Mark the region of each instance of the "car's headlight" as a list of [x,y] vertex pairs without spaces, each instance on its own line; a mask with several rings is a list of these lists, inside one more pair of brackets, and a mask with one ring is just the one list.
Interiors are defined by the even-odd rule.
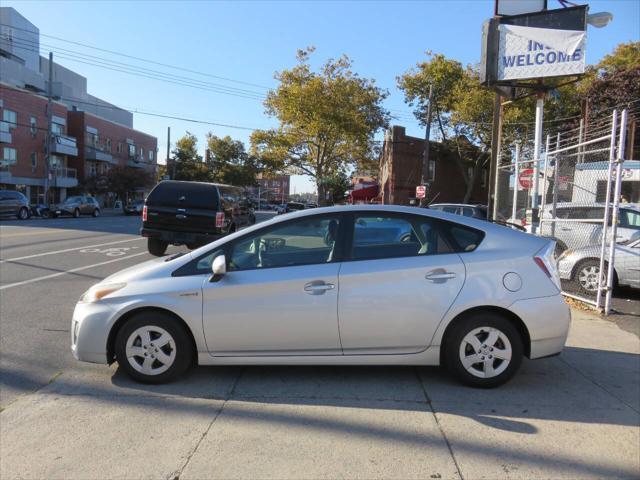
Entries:
[[125,287],[127,283],[112,283],[108,284],[98,284],[93,286],[82,295],[79,302],[86,303],[92,303],[98,301],[103,298],[112,293]]

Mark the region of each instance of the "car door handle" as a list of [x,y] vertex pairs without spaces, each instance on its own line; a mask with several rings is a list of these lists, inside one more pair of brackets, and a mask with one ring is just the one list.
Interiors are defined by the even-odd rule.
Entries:
[[317,295],[325,293],[326,291],[334,289],[336,285],[329,283],[325,283],[312,282],[305,284],[304,289],[305,292],[313,295]]
[[425,277],[426,280],[436,283],[441,283],[448,280],[456,277],[456,274],[453,272],[448,272],[439,270],[441,271],[436,271],[428,273]]

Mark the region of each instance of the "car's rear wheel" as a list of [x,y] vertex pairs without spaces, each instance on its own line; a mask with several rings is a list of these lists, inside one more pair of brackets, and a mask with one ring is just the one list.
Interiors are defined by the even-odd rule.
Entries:
[[29,217],[29,210],[25,207],[21,207],[18,213],[18,219],[23,220],[27,220]]
[[76,209],[74,209],[73,213],[73,217],[75,218],[79,218],[80,216],[80,211],[77,207]]
[[163,256],[165,253],[168,246],[167,242],[154,238],[148,238],[148,250],[152,255],[157,256]]
[[506,318],[494,312],[475,312],[460,319],[453,325],[444,342],[444,358],[445,364],[452,374],[462,382],[473,387],[491,388],[501,385],[510,379],[519,368],[523,357],[523,342],[520,334],[515,326]]
[[[576,267],[573,274],[572,282],[579,292],[591,296],[595,295],[597,293],[600,270],[600,261],[597,259],[588,259],[579,263]],[[602,273],[602,287],[606,286],[607,279],[606,278],[607,263],[605,261],[605,272]],[[614,271],[614,288],[616,283],[616,276]]]
[[139,382],[156,384],[169,382],[184,374],[192,364],[194,356],[193,346],[190,338],[184,327],[168,314],[160,312],[142,312],[130,318],[119,331],[116,338],[115,347],[116,358],[121,368],[131,377]]

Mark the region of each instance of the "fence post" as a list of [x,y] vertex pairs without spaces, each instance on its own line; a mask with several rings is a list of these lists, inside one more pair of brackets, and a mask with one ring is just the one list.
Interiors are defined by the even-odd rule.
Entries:
[[534,218],[538,216],[538,226],[534,220],[532,226],[531,233],[535,235],[540,224],[538,194],[540,158],[542,130],[543,124],[544,93],[539,91],[537,98],[535,122],[534,143],[533,185],[532,194],[532,208],[534,212]]
[[[599,270],[598,289],[596,299],[596,309],[600,310],[602,301],[602,280],[604,275],[605,259],[605,254],[609,222],[611,211],[610,207],[611,199],[611,186],[613,181],[612,176],[616,153],[616,144],[617,110],[614,109],[612,116],[611,139],[610,144],[609,161],[607,177],[607,184],[605,202],[605,207],[602,231],[600,259]],[[608,287],[608,275],[607,277],[607,285]]]
[[[542,206],[541,208],[544,213],[547,198],[547,177],[549,161],[549,157],[548,153],[550,148],[550,142],[551,138],[550,135],[547,135],[545,147],[545,153],[544,162],[542,194]],[[540,218],[541,222],[543,217],[541,213]],[[542,232],[542,226],[541,229]]]
[[[551,236],[555,238],[555,234],[556,222],[555,223],[556,216],[556,211],[558,196],[559,165],[559,158],[556,153],[554,164],[554,184],[553,188],[552,211],[552,216],[553,220],[551,227]],[[556,152],[560,147],[560,138],[561,134],[558,131],[556,142]]]
[[516,221],[517,207],[518,190],[519,178],[519,164],[520,148],[520,144],[517,142],[515,145],[515,155],[514,178],[514,189],[513,196],[512,215],[511,217],[514,223]]
[[614,197],[612,217],[612,230],[608,263],[607,280],[607,291],[605,303],[605,315],[609,315],[613,281],[613,273],[615,258],[615,253],[617,229],[617,224],[619,212],[619,207],[621,186],[622,164],[624,160],[626,135],[627,111],[625,108],[622,113],[620,127],[619,142],[616,154],[616,171]]

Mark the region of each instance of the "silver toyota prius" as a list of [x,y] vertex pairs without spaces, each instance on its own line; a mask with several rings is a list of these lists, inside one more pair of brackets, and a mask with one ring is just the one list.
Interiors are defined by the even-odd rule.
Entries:
[[189,253],[153,260],[116,273],[90,288],[77,303],[71,325],[71,350],[80,361],[109,364],[117,361],[122,369],[139,382],[162,383],[183,375],[194,362],[203,365],[392,365],[445,365],[461,382],[478,387],[492,387],[506,382],[518,369],[524,356],[533,359],[559,354],[564,346],[570,323],[570,310],[561,297],[552,241],[479,220],[426,209],[395,206],[352,206],[305,210],[278,217],[228,236]]

